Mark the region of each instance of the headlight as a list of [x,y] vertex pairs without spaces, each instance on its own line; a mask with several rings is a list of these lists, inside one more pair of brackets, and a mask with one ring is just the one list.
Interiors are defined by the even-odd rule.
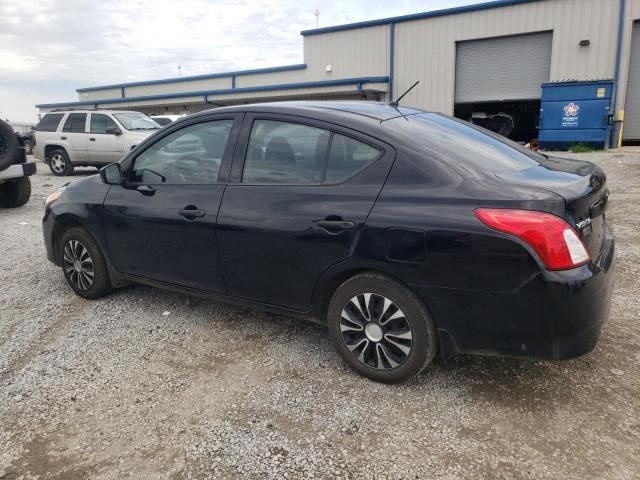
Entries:
[[44,201],[44,206],[45,210],[47,208],[52,204],[59,199],[62,194],[64,190],[62,189],[60,190],[55,191],[47,196]]

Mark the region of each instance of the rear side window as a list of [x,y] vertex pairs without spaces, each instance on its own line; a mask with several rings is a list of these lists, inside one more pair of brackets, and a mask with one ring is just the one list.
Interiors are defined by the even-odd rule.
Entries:
[[326,173],[325,182],[334,183],[346,179],[373,162],[381,156],[381,151],[376,148],[357,140],[338,134],[334,134],[331,144]]
[[87,114],[85,113],[71,113],[67,118],[63,128],[63,132],[78,133],[84,133],[85,131],[86,118]]
[[246,155],[242,181],[246,183],[291,184],[317,184],[322,182],[330,134],[328,130],[295,123],[267,120],[255,120],[253,125]]
[[108,116],[103,114],[99,114],[93,113],[91,116],[90,128],[90,132],[96,134],[106,134],[108,129],[113,127],[118,128],[115,122]]
[[36,128],[37,131],[48,132],[55,132],[57,129],[60,122],[64,115],[65,114],[46,114],[39,123]]

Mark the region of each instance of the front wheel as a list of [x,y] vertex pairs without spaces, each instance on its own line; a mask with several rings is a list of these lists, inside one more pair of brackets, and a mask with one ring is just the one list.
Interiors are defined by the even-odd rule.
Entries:
[[422,303],[410,290],[401,284],[382,275],[373,273],[364,273],[351,278],[341,285],[334,294],[328,310],[328,323],[330,335],[335,346],[342,357],[350,366],[361,374],[373,380],[385,383],[397,383],[405,381],[420,373],[433,359],[437,351],[436,327],[431,317]]
[[69,229],[63,234],[58,247],[63,271],[67,282],[77,295],[89,299],[95,299],[107,295],[112,289],[110,279],[105,259],[93,237],[84,228],[79,227]]

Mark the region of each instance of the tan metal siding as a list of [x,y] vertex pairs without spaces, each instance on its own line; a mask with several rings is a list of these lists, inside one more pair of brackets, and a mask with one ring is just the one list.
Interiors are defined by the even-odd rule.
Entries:
[[[389,55],[389,24],[361,29],[335,32],[304,37],[304,59],[308,67],[305,72],[308,81],[313,81],[372,76],[384,76],[388,75]],[[325,70],[327,65],[332,65],[332,72],[328,73]]]
[[152,85],[145,85],[125,88],[125,97],[130,97],[181,93],[214,90],[231,88],[231,79],[226,77],[212,79],[167,83]]
[[626,140],[640,140],[640,20],[634,23],[633,28],[630,53],[631,53],[628,75],[627,90],[625,109],[625,120],[623,132],[623,138]]
[[[593,0],[542,0],[537,2],[401,23],[396,24],[394,90],[396,96],[418,79],[423,83],[406,97],[407,104],[449,113],[453,112],[455,76],[455,45],[457,41],[486,38],[550,30],[554,32],[550,80],[576,79],[613,78],[619,3],[613,1]],[[591,42],[590,47],[579,47],[578,42],[588,38]]]
[[626,85],[628,77],[631,51],[631,43],[633,24],[635,21],[640,20],[640,0],[627,0],[626,5],[626,9],[621,56],[620,83],[618,87],[616,110],[623,109],[626,102]]
[[308,77],[306,74],[305,70],[294,70],[288,71],[236,76],[236,80],[235,83],[237,88],[246,87],[270,85],[296,83],[309,81]]
[[98,90],[94,91],[84,92],[79,92],[78,97],[79,101],[99,100],[108,99],[121,98],[121,88],[114,88],[112,89]]

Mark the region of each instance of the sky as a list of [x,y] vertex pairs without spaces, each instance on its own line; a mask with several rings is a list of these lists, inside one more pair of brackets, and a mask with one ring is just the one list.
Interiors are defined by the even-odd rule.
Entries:
[[78,100],[76,88],[127,82],[177,77],[179,64],[183,76],[304,63],[301,30],[316,28],[315,9],[320,10],[319,26],[323,27],[478,3],[486,0],[199,0],[28,0],[0,0],[0,118],[15,121],[37,121],[35,104]]

